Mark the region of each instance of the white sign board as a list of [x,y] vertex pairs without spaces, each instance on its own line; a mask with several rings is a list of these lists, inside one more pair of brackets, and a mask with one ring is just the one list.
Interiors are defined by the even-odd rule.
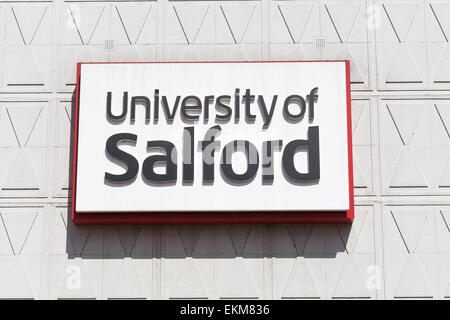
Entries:
[[348,106],[348,80],[345,60],[325,62],[213,63],[84,63],[79,65],[79,87],[75,155],[75,209],[77,214],[118,212],[137,213],[151,212],[280,211],[349,211],[351,204],[351,185]]

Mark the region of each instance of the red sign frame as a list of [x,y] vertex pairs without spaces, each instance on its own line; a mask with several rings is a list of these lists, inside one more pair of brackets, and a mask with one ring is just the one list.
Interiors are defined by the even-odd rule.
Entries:
[[[354,218],[353,162],[352,155],[351,97],[350,84],[350,60],[313,60],[311,61],[216,61],[158,62],[77,62],[76,97],[75,112],[75,123],[73,145],[72,192],[72,202],[71,206],[72,220],[76,225],[97,224],[260,224],[283,223],[351,223]],[[79,104],[81,68],[81,64],[109,64],[118,63],[122,64],[153,63],[275,63],[292,62],[345,62],[346,68],[347,123],[349,180],[349,211],[309,211],[288,212],[266,211],[262,212],[250,211],[239,212],[235,211],[229,212],[156,212],[132,213],[122,212],[88,213],[77,213],[76,208],[76,183],[77,171]]]

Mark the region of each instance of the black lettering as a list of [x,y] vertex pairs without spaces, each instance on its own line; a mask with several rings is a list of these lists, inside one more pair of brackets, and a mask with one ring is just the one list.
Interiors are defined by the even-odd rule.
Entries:
[[208,122],[209,118],[209,106],[212,101],[214,101],[214,96],[212,95],[208,95],[210,96],[205,96],[204,101],[204,121],[205,123]]
[[189,182],[194,180],[194,127],[185,127],[183,133],[183,151],[182,149],[183,155],[183,181]]
[[175,101],[174,106],[171,113],[170,111],[168,103],[167,98],[166,96],[162,96],[162,102],[163,110],[166,116],[167,121],[168,123],[172,123],[174,119],[179,104],[180,96],[177,96]]
[[[287,144],[283,151],[282,162],[284,171],[289,178],[295,181],[302,182],[306,182],[315,181],[320,179],[320,165],[319,142],[319,126],[308,127],[308,140],[294,140]],[[294,156],[296,152],[303,149],[307,150],[308,154],[308,173],[301,173],[296,170],[294,163]]]
[[276,95],[273,96],[271,107],[269,112],[267,112],[266,104],[265,103],[263,95],[259,95],[258,98],[258,102],[263,118],[264,122],[263,127],[264,129],[268,128],[269,125],[272,119],[274,112],[278,96]]
[[191,115],[193,114],[189,114],[189,112],[198,112],[202,110],[201,100],[196,96],[190,95],[192,96],[187,96],[182,100],[181,107],[181,114],[183,118],[187,121],[194,122],[199,120],[199,115],[197,114]]
[[216,121],[226,122],[230,120],[232,114],[232,110],[229,106],[229,105],[221,101],[226,100],[227,100],[228,104],[231,98],[229,95],[223,95],[218,97],[217,96],[216,105],[216,110],[217,108],[222,109],[218,111],[223,111],[224,113],[223,115],[217,114],[216,117]]
[[[304,116],[306,109],[306,104],[304,98],[298,95],[289,95],[285,100],[283,110],[284,115],[290,120],[296,122],[301,121]],[[289,110],[289,106],[292,102],[293,103],[297,104],[300,108],[300,112],[297,114],[292,114]]]
[[237,88],[235,90],[235,122],[238,123],[240,118],[240,90],[241,89]]
[[109,158],[110,156],[113,160],[117,160],[122,163],[127,167],[127,171],[122,174],[112,174],[105,171],[105,180],[112,182],[121,183],[128,182],[136,178],[139,168],[139,164],[137,160],[130,154],[119,149],[118,145],[123,142],[131,142],[136,144],[137,139],[137,135],[132,134],[128,133],[120,133],[109,137],[106,143],[106,152]]
[[[156,148],[162,149],[166,153],[163,155],[153,155],[146,158],[143,163],[142,172],[143,176],[147,179],[152,182],[163,183],[168,183],[173,182],[177,180],[176,147],[170,142],[162,140],[157,140],[153,141],[147,141],[147,149]],[[156,164],[165,162],[166,168],[166,172],[163,174],[156,173],[154,169]]]
[[154,123],[157,123],[159,119],[159,90],[157,89],[155,89],[154,100]]
[[131,100],[130,120],[133,124],[135,121],[136,106],[137,102],[139,102],[143,103],[145,108],[145,121],[147,124],[150,120],[150,100],[148,97],[144,96],[133,96]]
[[312,89],[309,95],[307,95],[308,104],[309,110],[309,120],[312,121],[314,120],[314,103],[318,101],[318,93],[317,95],[318,88],[316,87]]
[[111,102],[112,94],[111,92],[107,92],[107,117],[111,120],[117,122],[121,122],[125,120],[127,112],[128,102],[128,92],[124,92],[123,94],[122,113],[119,115],[113,115],[112,112]]
[[[221,169],[224,175],[229,179],[235,182],[246,182],[252,180],[255,176],[257,172],[259,163],[259,157],[258,152],[256,148],[253,144],[248,141],[244,140],[234,140],[227,144],[223,149],[222,154]],[[236,174],[232,167],[232,154],[242,148],[243,147],[247,160],[247,170],[242,174]]]
[[251,106],[251,104],[254,100],[255,96],[250,94],[250,89],[246,89],[246,92],[244,96],[243,95],[243,100],[245,104],[245,108],[246,120],[249,122],[254,122],[256,117],[256,115],[251,114],[250,108]]
[[282,140],[273,140],[271,141],[264,141],[263,143],[262,160],[263,158],[262,167],[262,174],[263,182],[268,183],[273,182],[274,178],[274,172],[273,155],[275,151],[280,151],[282,144]]
[[214,154],[217,147],[220,147],[220,142],[214,139],[221,133],[221,127],[218,125],[212,127],[206,132],[205,136],[204,141],[201,142],[202,151],[203,151],[202,157],[203,167],[203,182],[214,182]]

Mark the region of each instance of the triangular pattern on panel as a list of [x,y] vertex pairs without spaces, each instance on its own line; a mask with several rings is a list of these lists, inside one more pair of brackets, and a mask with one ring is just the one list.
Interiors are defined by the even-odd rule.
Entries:
[[333,17],[329,13],[328,6],[325,4],[321,9],[321,19],[320,32],[321,36],[325,37],[327,41],[327,43],[343,43],[343,41],[342,37],[339,32],[339,30],[335,27]]
[[419,3],[386,3],[382,5],[385,7],[385,8],[396,33],[402,42],[406,40],[409,32],[411,28],[414,23],[415,17],[419,9]]
[[233,261],[229,272],[226,278],[225,284],[220,293],[220,298],[258,298],[259,296],[254,283],[251,275],[246,265],[245,259],[238,258]]
[[37,217],[37,213],[11,212],[2,212],[2,218],[12,246],[15,254],[18,255],[20,254],[26,242]]
[[[194,257],[203,258],[211,255],[214,251],[214,245],[212,240],[214,236],[214,230],[213,226],[204,226],[200,229],[200,233],[196,242],[192,249],[192,256]],[[202,264],[199,264],[199,268],[200,266]]]
[[39,28],[45,15],[48,10],[48,6],[15,6],[11,8],[12,13],[24,40],[27,45],[31,44],[33,39],[38,31]]
[[215,29],[214,34],[214,40],[216,44],[234,44],[236,43],[234,38],[232,32],[230,32],[230,27],[227,21],[224,17],[224,12],[221,5],[215,7],[214,15],[213,16]]
[[448,231],[449,231],[450,234],[450,211],[445,210],[444,212],[444,210],[440,210],[441,214],[441,216],[443,219]]
[[142,27],[142,29],[139,33],[136,39],[136,44],[155,44],[157,35],[156,34],[157,30],[156,24],[157,26],[156,19],[157,11],[156,7],[152,6],[151,7],[150,11],[149,9],[148,15]]
[[[95,32],[105,26],[102,26],[103,20],[107,20],[107,12],[106,5],[93,5],[89,6],[70,6],[70,10],[75,11],[79,11],[82,19],[77,27],[78,31],[81,36],[84,45],[96,43],[99,41],[93,41],[96,37]],[[102,38],[104,38],[104,34]]]
[[[435,249],[437,253],[438,252],[450,252],[450,211],[446,210],[440,210],[437,214],[435,228],[433,235],[434,240],[436,244],[435,246],[431,246],[431,249]],[[449,262],[450,264],[450,259]]]
[[[438,252],[437,250],[439,239],[439,229],[445,228],[441,216],[436,212],[431,211],[423,224],[422,229],[420,232],[419,240],[418,238],[414,251],[415,253],[426,254]],[[444,230],[447,232],[449,230]],[[447,239],[450,240],[450,237]],[[424,260],[421,261],[424,262]]]
[[6,107],[5,107],[1,109],[0,124],[0,146],[3,147],[20,147],[20,144],[14,131],[14,128],[9,116],[8,111]]
[[295,246],[296,251],[299,256],[304,255],[305,249],[312,231],[312,225],[304,224],[300,225],[296,224],[292,224],[287,226],[287,229],[292,240]]
[[23,255],[35,256],[36,258],[42,251],[42,243],[43,239],[42,237],[43,223],[42,214],[37,211],[34,221],[24,242],[21,249],[20,254]]
[[408,250],[411,253],[415,252],[418,243],[426,220],[428,219],[429,211],[415,211],[391,210],[393,216],[403,239],[404,240]]
[[450,104],[444,105],[438,104],[433,103],[427,105],[428,109],[430,110],[424,118],[419,122],[420,126],[419,127],[422,139],[414,142],[418,145],[433,145],[433,147],[437,145],[441,147],[443,154],[439,156],[441,158],[439,162],[445,161],[446,156],[441,156],[447,153],[445,151],[450,147],[450,132],[449,132],[445,121],[438,108],[439,105],[443,108],[441,109],[446,109],[450,107]]
[[344,240],[347,249],[349,253],[353,253],[357,244],[361,238],[361,234],[366,222],[366,220],[369,215],[368,210],[364,208],[358,210],[355,219],[351,225],[338,225],[337,227],[342,239]]
[[420,104],[388,104],[386,107],[392,116],[394,123],[400,134],[401,138],[405,145],[409,145],[411,141],[413,136],[422,111],[424,106]]
[[278,12],[282,18],[285,25],[286,29],[294,43],[299,43],[302,39],[304,34],[307,27],[311,20],[315,20],[312,17],[314,7],[313,3],[304,3],[300,4],[277,4]]
[[242,255],[245,246],[250,235],[250,233],[252,229],[252,227],[247,225],[233,225],[227,227],[228,234],[235,250],[236,255]]
[[346,38],[345,42],[367,42],[367,28],[365,27],[367,24],[367,18],[366,14],[368,9],[364,6],[366,5],[361,5],[352,23],[352,26],[349,33]]
[[40,111],[37,117],[32,130],[25,144],[26,147],[43,147],[47,146],[47,141],[48,127],[47,129],[48,113],[47,102],[43,102],[44,105],[36,106]]
[[324,239],[325,237],[325,225],[313,225],[312,228],[310,235],[307,242],[305,246],[304,253],[306,255],[313,255],[322,254],[326,252]]
[[[351,45],[339,45],[337,53],[335,59],[338,60],[351,60],[350,69],[350,76],[352,82],[360,82],[365,83],[367,77],[363,76],[363,72],[360,66],[361,62],[357,58],[353,52],[358,48],[355,44]],[[362,52],[362,57],[366,60],[366,52]],[[366,72],[367,74],[367,69]]]
[[60,231],[67,237],[67,244],[65,249],[67,253],[72,254],[81,254],[91,231],[92,227],[90,226],[75,226],[71,220],[68,223],[67,218],[67,213],[63,211],[59,211],[59,217],[55,218],[60,220],[61,224],[56,224],[65,229]]
[[[108,40],[113,40],[115,45],[129,45],[133,44],[132,36],[128,34],[129,32],[123,18],[121,13],[119,10],[119,6],[115,5],[111,6],[109,26]],[[137,21],[139,17],[137,16],[135,20]]]
[[[445,41],[445,39],[443,35],[442,34],[441,28],[446,36],[449,37],[450,33],[450,22],[448,18],[448,16],[450,13],[450,3],[444,2],[433,2],[430,6],[430,10],[433,9],[432,14],[437,18],[432,17],[435,23],[435,27],[441,35],[442,36],[438,39],[441,41]],[[427,27],[428,29],[428,24]]]
[[133,255],[148,255],[152,254],[153,250],[153,237],[152,226],[143,226],[140,230],[139,234],[136,240],[131,253]]
[[309,269],[307,261],[304,259],[296,259],[295,263],[294,263],[285,286],[282,294],[282,298],[320,298],[320,294],[313,277]]
[[291,257],[295,257],[299,255],[298,251],[291,236],[288,231],[287,226],[283,225],[276,225],[275,228],[274,249],[274,253],[275,257],[284,257],[282,258]]
[[362,188],[366,188],[367,186],[366,180],[361,172],[361,170],[359,167],[359,165],[355,158],[352,160],[354,161],[353,166],[353,172],[354,186],[357,187]]
[[83,247],[81,254],[87,255],[91,254],[94,255],[103,254],[104,252],[104,230],[103,226],[94,226],[89,230],[89,234]]
[[[351,33],[355,39],[365,40],[364,33],[366,29],[361,26],[365,26],[363,21],[363,24],[356,25],[357,20],[360,17],[363,10],[362,6],[362,2],[358,3],[333,3],[325,4],[324,13],[328,19],[332,19],[332,22],[340,36],[340,38],[344,43],[349,41]],[[334,27],[333,30],[324,29],[327,31],[335,33]],[[363,33],[362,37],[356,32]],[[323,35],[328,36],[328,33]]]
[[146,298],[146,293],[133,262],[133,260],[129,259],[122,259],[120,265],[119,270],[113,280],[110,284],[111,286],[109,291],[107,295],[108,298],[118,298],[116,299],[125,298]]
[[116,4],[113,14],[117,16],[120,15],[120,19],[123,24],[126,31],[127,37],[131,44],[136,44],[147,20],[153,7],[151,6],[122,5],[118,6]]
[[[401,259],[409,254],[407,246],[404,241],[398,227],[392,210],[386,210],[386,213],[384,223],[384,229],[386,234],[386,238],[385,243],[386,251],[394,254],[395,259]],[[398,263],[395,264],[398,266]]]
[[352,134],[354,135],[357,128],[362,115],[364,108],[365,110],[366,105],[362,103],[354,102],[352,101],[351,113],[352,127]]
[[[361,146],[354,144],[354,184],[355,188],[368,189],[372,188],[372,151],[370,145]],[[367,143],[370,144],[370,142]]]
[[[374,242],[374,236],[373,215],[371,209],[366,209],[362,210],[357,210],[356,216],[363,216],[363,221],[360,221],[360,227],[359,225],[360,230],[359,234],[355,237],[356,239],[354,245],[348,244],[350,251],[354,253],[372,253],[375,251]],[[347,242],[348,243],[350,242],[350,238]],[[358,218],[355,219],[358,220]]]
[[207,298],[208,296],[198,269],[196,265],[195,260],[191,258],[185,258],[179,270],[179,272],[174,283],[174,285],[170,293],[170,298]]
[[106,255],[114,255],[112,256],[118,255],[122,257],[126,254],[122,244],[119,238],[118,231],[114,226],[105,226],[103,232],[104,232],[103,237],[103,253]]
[[14,253],[13,249],[11,245],[10,240],[9,238],[3,222],[2,214],[0,211],[0,255],[13,255]]
[[335,256],[340,252],[347,252],[346,243],[346,239],[344,239],[342,235],[339,231],[337,227],[337,225],[328,225],[324,228],[326,228],[325,235],[325,253],[331,257],[331,256]]
[[[21,298],[25,298],[25,299],[34,297],[34,293],[31,285],[22,262],[17,256],[17,259],[12,259],[7,270],[3,276],[0,280],[0,298],[5,298],[10,299],[14,298],[18,299]],[[2,288],[7,289],[2,291]]]
[[[423,81],[423,77],[418,67],[418,62],[416,61],[407,45],[399,45],[394,55],[385,78],[385,83],[408,82],[419,82]],[[391,49],[395,50],[394,48]]]
[[19,56],[15,62],[13,68],[10,68],[10,73],[6,77],[5,82],[9,85],[43,85],[44,82],[40,68],[38,63],[39,59],[36,59],[31,48],[29,47],[24,47],[19,54]]
[[432,293],[417,259],[417,257],[413,255],[407,257],[399,282],[395,291],[395,297],[433,297]]
[[348,255],[342,269],[333,292],[333,298],[351,298],[355,297],[360,298],[369,298],[370,294],[367,287],[367,284],[357,264],[355,256]]
[[342,238],[337,229],[334,225],[314,225],[312,228],[311,234],[306,245],[305,250],[305,255],[312,255],[314,256],[318,254],[322,255],[326,255],[330,257],[335,257],[337,252],[345,252],[346,250],[345,245]]
[[261,42],[261,20],[262,22],[261,13],[261,7],[257,5],[256,5],[253,12],[242,38],[241,43],[251,44],[258,44],[258,46]]
[[179,235],[178,231],[177,226],[168,225],[163,227],[162,231],[161,231],[164,237],[164,240],[161,245],[162,246],[161,250],[166,258],[178,258],[183,257],[183,258],[187,256],[186,250]]
[[81,25],[81,18],[79,10],[80,7],[76,6],[67,6],[65,9],[65,20],[63,23],[64,28],[63,29],[63,44],[82,45],[83,43],[82,37],[79,30],[79,26]]
[[236,257],[236,251],[233,244],[226,225],[219,225],[215,226],[214,237],[214,253],[216,257],[225,258]]
[[[431,80],[438,83],[441,82],[445,83],[449,81],[450,77],[450,62],[448,58],[450,54],[450,47],[447,43],[443,44],[433,44],[433,47],[429,49],[440,53],[433,56],[438,60],[431,63],[436,67],[432,76]],[[433,72],[431,69],[430,72]]]
[[188,44],[192,44],[196,42],[196,39],[200,29],[211,6],[199,5],[192,5],[188,6],[174,5],[173,9],[177,18],[179,21],[180,27],[187,38]]
[[120,241],[125,253],[128,255],[130,255],[135,245],[142,228],[142,226],[136,225],[121,225],[116,228],[117,233],[119,237]]
[[77,66],[77,61],[88,61],[99,60],[94,58],[90,50],[89,46],[82,47],[80,46],[73,46],[70,48],[70,52],[66,52],[64,55],[64,63],[65,67],[62,71],[61,79],[62,85],[66,86],[71,85],[75,86],[76,82]]
[[251,5],[238,5],[240,6],[232,5],[220,5],[223,14],[223,18],[226,20],[233,38],[237,44],[241,43],[244,37],[252,18],[253,18],[256,10],[257,4]]
[[71,127],[71,106],[70,102],[65,102],[58,105],[59,112],[58,116],[59,116],[58,122],[59,128],[59,133],[57,139],[57,145],[60,146],[70,147],[70,138],[73,131]]
[[35,126],[42,111],[43,107],[41,106],[22,106],[18,107],[6,107],[8,114],[10,118],[21,147],[26,147],[28,142]]
[[390,187],[427,187],[427,183],[418,164],[413,151],[409,147],[405,147],[403,150],[394,172],[390,183]]
[[435,108],[437,109],[439,116],[443,123],[443,129],[445,129],[449,135],[450,131],[447,130],[450,130],[450,104],[437,103],[436,105],[435,103]]
[[16,190],[21,189],[25,189],[38,190],[39,186],[36,178],[34,173],[34,169],[30,161],[25,149],[19,149],[16,155],[15,161],[13,163],[5,180],[2,185],[2,189]]
[[[224,21],[220,20],[216,20],[216,13],[218,9],[212,5],[210,5],[204,15],[198,30],[195,36],[194,43],[196,44],[200,44],[223,43],[220,38],[215,36],[218,29],[225,27],[219,23]],[[234,43],[231,39],[228,43]]]
[[396,126],[395,121],[394,121],[389,109],[390,101],[382,101],[383,107],[380,108],[380,127],[381,125],[380,134],[380,144],[388,146],[393,146],[392,151],[396,150],[397,156],[399,157],[401,148],[402,149],[405,144],[402,140],[401,134]]
[[193,253],[198,241],[203,227],[198,225],[188,225],[184,226],[180,226],[178,229],[178,234],[183,245],[186,255],[191,256],[192,258]]

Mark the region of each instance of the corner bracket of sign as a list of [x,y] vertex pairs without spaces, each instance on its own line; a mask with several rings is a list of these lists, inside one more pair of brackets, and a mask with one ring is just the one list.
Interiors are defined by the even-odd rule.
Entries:
[[[352,141],[351,108],[350,60],[305,60],[301,61],[293,60],[291,61],[175,61],[153,62],[78,62],[75,95],[75,112],[73,140],[72,183],[71,216],[74,224],[79,225],[139,224],[276,224],[309,223],[315,224],[326,223],[352,223],[355,215],[354,204],[353,164]],[[81,73],[81,65],[86,64],[164,64],[175,63],[179,64],[236,63],[284,63],[287,62],[294,63],[315,62],[336,62],[345,63],[346,73],[347,130],[349,198],[349,209],[345,211],[239,211],[231,211],[227,212],[219,211],[207,212],[203,211],[145,212],[78,212],[76,208],[78,141],[78,131]]]

